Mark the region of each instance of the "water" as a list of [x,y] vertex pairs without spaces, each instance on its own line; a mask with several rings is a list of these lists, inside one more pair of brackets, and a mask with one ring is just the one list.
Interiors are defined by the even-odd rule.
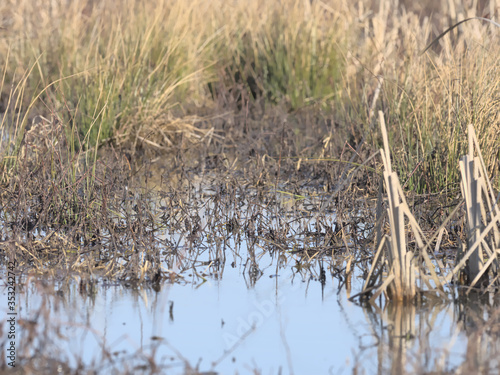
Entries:
[[[329,279],[324,288],[319,281],[305,280],[289,271],[280,271],[278,277],[274,277],[275,267],[269,267],[255,284],[249,285],[242,276],[240,267],[226,269],[223,280],[210,279],[203,283],[195,276],[187,276],[184,284],[165,285],[159,292],[149,289],[136,289],[100,282],[94,291],[85,296],[76,282],[62,284],[30,280],[19,297],[19,318],[28,321],[38,321],[37,336],[43,350],[51,353],[74,368],[80,363],[102,371],[103,363],[110,365],[109,352],[115,369],[131,368],[145,362],[145,358],[152,357],[164,372],[183,374],[188,367],[225,374],[246,373],[283,374],[336,374],[351,373],[355,370],[367,373],[401,373],[401,367],[413,374],[434,369],[454,370],[468,363],[471,347],[481,338],[481,350],[477,350],[473,362],[484,362],[487,353],[495,353],[499,342],[494,327],[498,328],[498,308],[494,314],[482,305],[476,305],[476,314],[461,312],[451,303],[419,308],[397,308],[389,306],[382,312],[360,307],[348,301],[345,289],[338,291],[338,284]],[[488,365],[498,369],[498,360],[491,357]],[[28,328],[20,328],[20,334],[28,336]]]
[[[19,280],[16,296],[18,306],[17,355],[26,364],[31,357],[45,359],[45,373],[66,373],[75,368],[93,369],[100,373],[150,373],[153,369],[163,373],[181,374],[201,372],[227,374],[344,374],[356,373],[377,374],[469,372],[498,373],[500,318],[499,298],[489,294],[480,299],[471,295],[467,301],[434,301],[428,297],[421,306],[399,306],[380,301],[378,306],[359,306],[348,299],[362,288],[361,270],[356,265],[350,284],[333,272],[331,267],[345,267],[344,258],[323,260],[318,256],[309,262],[301,261],[299,255],[264,248],[266,241],[250,246],[243,238],[240,242],[234,234],[211,241],[205,234],[201,242],[194,242],[170,231],[165,237],[176,243],[183,257],[171,270],[181,274],[176,283],[164,282],[159,289],[109,282],[99,277],[93,285],[79,282],[79,276],[64,281],[26,276]],[[227,226],[213,221],[213,206],[208,203],[197,206],[195,213],[185,213],[186,217],[198,216],[201,227],[213,234],[215,229]],[[290,231],[297,235],[287,240],[296,248],[308,246],[301,234],[306,224],[315,227],[315,221],[305,217],[290,224]],[[0,311],[3,333],[7,331],[7,290],[2,287]],[[263,214],[264,228],[279,228],[280,222],[271,216],[278,211],[271,209]],[[234,217],[236,210],[224,212],[222,219]],[[322,224],[333,225],[334,215],[330,215]],[[31,365],[39,371],[43,362],[32,361]],[[225,263],[218,267],[214,261],[225,256]],[[238,206],[241,213],[248,212],[248,206]],[[194,265],[181,272],[182,265],[190,264]],[[363,226],[359,236],[366,236]],[[450,299],[459,294],[453,290]],[[326,270],[322,279],[322,268]]]

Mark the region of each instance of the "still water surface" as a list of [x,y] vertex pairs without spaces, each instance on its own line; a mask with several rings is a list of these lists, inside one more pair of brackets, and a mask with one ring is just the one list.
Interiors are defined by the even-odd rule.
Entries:
[[[222,280],[208,279],[203,283],[196,277],[186,275],[185,284],[164,285],[160,291],[127,288],[102,282],[90,296],[81,295],[77,282],[64,285],[54,284],[58,293],[48,292],[54,286],[31,281],[19,297],[20,319],[44,321],[47,351],[51,345],[58,356],[76,367],[79,362],[99,370],[100,363],[108,361],[104,353],[113,353],[111,357],[125,366],[134,366],[140,359],[153,356],[157,364],[170,373],[184,373],[186,366],[223,374],[252,373],[256,370],[263,374],[293,373],[298,374],[341,374],[356,371],[367,373],[401,373],[403,368],[410,373],[421,373],[435,369],[452,370],[468,365],[470,358],[479,366],[498,349],[498,327],[498,308],[494,314],[484,307],[476,307],[476,317],[468,319],[467,313],[452,303],[424,308],[396,308],[387,306],[384,312],[360,307],[348,301],[345,289],[341,290],[331,280],[323,287],[319,281],[302,279],[285,270],[276,275],[270,259],[269,268],[254,285],[248,285],[239,267],[227,267]],[[490,357],[488,366],[498,369],[498,360]]]

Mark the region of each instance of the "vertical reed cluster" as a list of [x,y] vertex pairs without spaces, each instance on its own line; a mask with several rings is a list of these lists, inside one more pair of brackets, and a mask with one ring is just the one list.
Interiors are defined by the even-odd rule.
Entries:
[[[418,291],[442,291],[443,285],[455,278],[456,282],[469,285],[468,293],[473,287],[487,288],[500,286],[498,257],[500,250],[500,210],[498,206],[499,197],[495,196],[479,146],[478,140],[472,125],[468,125],[468,154],[462,157],[459,162],[462,179],[461,188],[465,204],[467,223],[467,238],[466,249],[459,249],[454,269],[444,275],[442,262],[437,259],[432,260],[428,251],[430,245],[408,206],[397,175],[392,169],[390,158],[387,130],[382,112],[378,112],[384,146],[380,151],[384,167],[383,177],[387,201],[386,216],[389,222],[389,235],[383,235],[381,231],[384,220],[382,213],[382,201],[380,193],[377,211],[377,249],[361,295],[371,294],[371,303],[384,292],[391,300],[409,301],[416,297]],[[412,233],[419,251],[417,258],[415,249],[408,248],[407,238],[408,232]],[[431,238],[441,238],[444,223]],[[439,247],[439,239],[435,247]]]
[[465,266],[465,274],[467,283],[472,287],[476,286],[485,287],[498,285],[499,271],[498,256],[500,252],[500,211],[498,205],[498,197],[495,196],[479,146],[478,140],[472,125],[468,126],[468,154],[462,157],[459,163],[461,175],[461,189],[465,202],[467,221],[467,246],[465,250],[460,251],[453,275]]
[[[370,300],[373,302],[381,293],[386,292],[389,298],[398,301],[408,301],[414,299],[419,290],[418,279],[422,280],[428,286],[432,285],[430,280],[434,280],[434,286],[442,289],[442,283],[435,271],[427,251],[428,247],[424,242],[424,236],[423,232],[409,208],[396,172],[392,170],[387,132],[383,112],[378,112],[384,147],[380,152],[384,166],[383,181],[388,202],[384,216],[382,212],[382,197],[380,193],[377,211],[377,249],[370,272],[364,286],[363,292],[368,293],[375,290]],[[408,249],[408,230],[410,230],[420,251],[416,257],[416,249]],[[389,220],[390,230],[389,235],[383,235],[381,231],[386,216]],[[430,276],[423,269],[421,260],[424,260],[430,271]],[[387,275],[383,278],[383,272],[387,270]]]

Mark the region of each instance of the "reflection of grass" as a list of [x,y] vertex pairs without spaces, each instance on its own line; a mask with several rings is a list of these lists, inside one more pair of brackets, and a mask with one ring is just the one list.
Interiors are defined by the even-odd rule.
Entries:
[[[75,149],[86,149],[109,138],[116,144],[135,148],[140,145],[160,151],[177,144],[180,138],[200,138],[200,115],[230,109],[242,109],[255,100],[266,109],[277,104],[290,111],[310,106],[311,110],[320,111],[359,140],[359,133],[368,133],[367,141],[378,148],[377,136],[371,134],[370,113],[382,108],[390,126],[389,137],[394,147],[395,167],[408,188],[420,192],[438,191],[458,182],[459,174],[455,162],[464,151],[465,125],[471,122],[477,131],[490,174],[497,168],[499,161],[498,75],[499,44],[490,24],[478,22],[465,23],[445,36],[424,54],[419,54],[435,35],[431,34],[432,27],[443,30],[456,19],[480,15],[478,10],[465,9],[462,13],[443,4],[434,8],[431,26],[408,4],[407,11],[389,6],[389,1],[383,1],[374,9],[370,1],[350,2],[335,0],[313,2],[289,0],[279,2],[174,1],[103,0],[98,2],[86,0],[72,2],[54,1],[49,8],[44,1],[4,0],[0,6],[3,22],[0,26],[0,66],[5,68],[0,92],[2,104],[6,106],[10,93],[15,93],[16,102],[9,103],[8,113],[14,116],[20,109],[22,118],[31,120],[35,114],[53,115],[65,124]],[[380,100],[372,100],[380,84]],[[336,137],[334,129],[324,137]],[[298,129],[297,145],[303,140]]]

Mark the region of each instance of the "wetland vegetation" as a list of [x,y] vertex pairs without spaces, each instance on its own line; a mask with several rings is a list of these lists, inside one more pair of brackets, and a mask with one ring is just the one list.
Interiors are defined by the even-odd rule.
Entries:
[[[426,48],[442,31],[464,19],[476,17],[498,20],[500,9],[497,1],[416,2],[391,0],[347,2],[338,0],[228,1],[56,0],[52,1],[4,0],[0,5],[0,262],[4,271],[15,260],[20,293],[33,280],[56,281],[60,292],[76,283],[79,295],[94,298],[103,283],[158,293],[171,285],[199,286],[214,280],[222,282],[229,269],[237,269],[250,290],[265,276],[287,275],[292,279],[332,286],[375,316],[389,315],[399,331],[390,337],[411,337],[417,308],[456,301],[458,315],[480,327],[475,340],[487,333],[494,344],[498,327],[498,254],[500,250],[498,195],[500,184],[500,69],[498,27],[478,19],[465,22]],[[54,362],[43,341],[34,339],[43,329],[24,321],[24,339],[18,360],[23,373],[43,368],[48,373],[59,367],[75,373],[88,373],[89,365]],[[148,373],[168,371],[153,359],[140,358],[129,367],[105,358],[103,362],[115,372]],[[498,368],[496,361],[472,354],[480,351],[471,340],[471,355],[451,370],[467,372],[478,360],[486,373]],[[401,345],[390,341],[396,358],[389,368],[394,374],[408,369]],[[469,300],[487,310],[484,320],[470,312]],[[444,356],[430,368],[440,374],[450,370]],[[198,367],[184,360],[184,373],[201,373]],[[51,308],[41,306],[37,315],[49,320]],[[351,371],[380,372],[355,363]],[[413,366],[412,370],[424,374],[430,367]],[[9,371],[2,356],[0,371]],[[499,353],[489,347],[491,357]]]

